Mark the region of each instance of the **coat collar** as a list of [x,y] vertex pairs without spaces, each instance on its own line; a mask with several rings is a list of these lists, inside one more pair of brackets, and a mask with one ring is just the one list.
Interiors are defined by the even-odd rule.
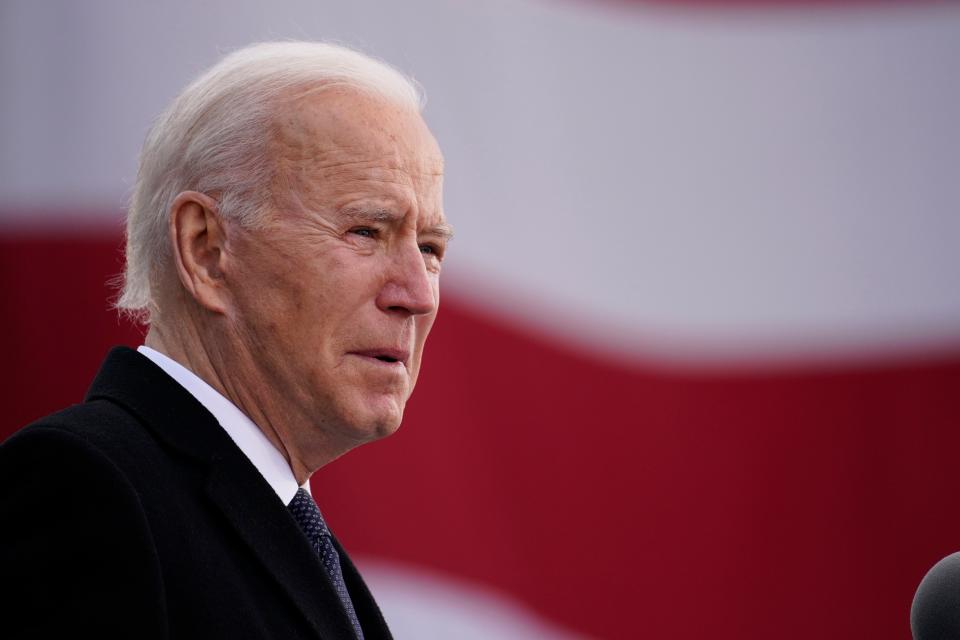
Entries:
[[[208,470],[203,490],[216,508],[225,516],[231,527],[246,543],[323,638],[353,638],[352,626],[334,589],[309,543],[286,508],[269,485],[207,410],[189,393],[146,357],[127,347],[116,347],[109,353],[86,396],[86,401],[105,399],[118,403],[135,415],[160,442]],[[358,611],[371,609],[377,613],[375,619],[360,620],[378,625],[384,622],[365,587],[353,594]],[[350,581],[362,585],[362,581],[350,563]]]

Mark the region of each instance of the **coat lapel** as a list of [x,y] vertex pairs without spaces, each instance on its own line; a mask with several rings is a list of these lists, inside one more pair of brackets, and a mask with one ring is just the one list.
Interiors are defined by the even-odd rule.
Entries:
[[323,638],[354,638],[352,626],[335,590],[309,543],[286,508],[266,482],[261,477],[243,473],[244,467],[252,464],[238,451],[213,459],[206,488],[207,493],[215,507],[221,511],[237,534],[242,538]]
[[364,631],[364,640],[393,640],[388,626],[375,600],[361,576],[349,557],[334,535],[333,542],[340,556],[342,572],[356,612]]
[[[240,536],[321,637],[327,639],[354,638],[352,627],[333,586],[305,537],[286,507],[252,464],[233,442],[212,415],[194,397],[147,358],[129,348],[119,347],[111,351],[87,394],[87,400],[105,398],[123,405],[138,417],[157,439],[208,468],[207,482],[200,490],[205,492],[215,509],[224,515],[231,529]],[[356,582],[362,585],[362,581],[350,563],[351,578],[348,587],[352,591]],[[383,623],[377,610],[376,623]],[[364,597],[370,596],[363,586]],[[370,607],[364,602],[364,612]]]

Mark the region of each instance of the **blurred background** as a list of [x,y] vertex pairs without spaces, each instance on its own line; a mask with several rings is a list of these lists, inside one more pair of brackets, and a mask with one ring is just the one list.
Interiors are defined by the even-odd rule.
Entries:
[[108,310],[108,280],[122,270],[122,215],[140,144],[153,117],[188,81],[225,52],[258,40],[299,38],[336,40],[385,59],[419,79],[430,98],[425,115],[447,155],[446,211],[458,231],[443,276],[443,305],[403,427],[396,436],[352,453],[313,476],[314,495],[371,584],[399,638],[905,638],[912,592],[933,562],[960,548],[958,451],[960,440],[960,4],[922,1],[700,0],[595,2],[590,0],[233,1],[3,1],[0,5],[0,268],[1,438],[41,415],[80,400],[109,345],[140,345],[143,334]]

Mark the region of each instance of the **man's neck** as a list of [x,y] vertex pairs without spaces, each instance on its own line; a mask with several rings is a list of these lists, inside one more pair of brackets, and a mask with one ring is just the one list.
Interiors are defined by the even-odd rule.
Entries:
[[[304,462],[291,443],[295,440],[283,428],[296,424],[294,416],[284,416],[282,411],[271,410],[276,403],[270,402],[269,395],[260,391],[263,386],[249,366],[244,366],[243,359],[215,347],[210,349],[197,335],[192,322],[178,323],[178,333],[173,337],[162,325],[152,324],[145,339],[145,345],[169,357],[191,371],[248,416],[275,448],[283,455],[290,467],[298,484],[306,482],[318,466],[312,467]],[[338,454],[329,457],[324,463],[335,458]],[[279,421],[273,416],[280,416]]]

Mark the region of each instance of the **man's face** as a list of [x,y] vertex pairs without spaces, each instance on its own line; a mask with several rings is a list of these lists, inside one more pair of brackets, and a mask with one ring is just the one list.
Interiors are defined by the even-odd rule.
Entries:
[[314,437],[358,443],[389,435],[399,426],[405,404],[416,382],[424,344],[436,316],[439,300],[439,272],[449,233],[442,210],[442,157],[435,141],[416,111],[353,91],[336,89],[299,100],[278,122],[275,144],[278,171],[272,189],[276,204],[272,220],[264,230],[231,232],[227,252],[235,260],[236,278],[229,284],[234,300],[229,317],[272,401],[281,402],[292,421],[307,424]]

